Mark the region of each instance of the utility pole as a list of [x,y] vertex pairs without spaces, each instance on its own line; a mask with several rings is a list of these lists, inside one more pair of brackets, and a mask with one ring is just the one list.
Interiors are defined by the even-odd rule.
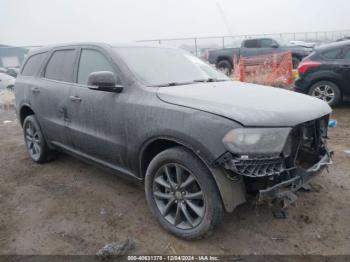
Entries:
[[228,21],[226,16],[225,15],[224,11],[221,6],[219,2],[217,1],[215,1],[217,7],[220,15],[222,19],[227,31],[230,36],[233,36],[233,31],[232,33],[231,27]]

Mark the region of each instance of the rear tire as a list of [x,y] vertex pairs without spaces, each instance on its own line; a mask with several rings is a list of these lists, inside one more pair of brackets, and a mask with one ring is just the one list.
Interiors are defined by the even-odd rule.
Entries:
[[216,66],[218,70],[225,74],[225,75],[230,76],[232,72],[233,67],[231,63],[227,60],[222,60],[218,62]]
[[23,125],[23,129],[25,144],[30,157],[34,162],[39,163],[44,163],[49,161],[53,159],[54,153],[49,149],[42,132],[35,115],[30,115],[25,118]]
[[214,180],[210,172],[203,162],[187,149],[180,147],[175,147],[166,150],[157,155],[151,162],[147,169],[145,181],[145,191],[148,204],[153,214],[159,223],[168,231],[178,237],[186,239],[196,239],[205,237],[209,235],[215,227],[221,223],[224,212],[220,196]]
[[8,90],[13,91],[14,89],[14,85],[10,85],[6,87],[7,89]]
[[334,82],[328,81],[320,81],[312,85],[309,91],[309,95],[313,96],[322,100],[326,102],[331,106],[335,106],[339,104],[341,101],[341,92],[339,88]]
[[297,69],[301,61],[300,59],[296,57],[292,57],[292,59],[293,69]]

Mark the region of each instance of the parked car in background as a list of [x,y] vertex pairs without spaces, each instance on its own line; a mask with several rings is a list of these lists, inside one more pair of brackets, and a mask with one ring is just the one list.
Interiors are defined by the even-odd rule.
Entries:
[[228,48],[209,51],[209,55],[208,60],[210,64],[215,64],[218,69],[229,75],[234,67],[233,63],[233,59],[236,58],[237,60],[241,57],[249,57],[262,55],[274,53],[279,53],[289,51],[292,53],[293,64],[293,68],[297,68],[301,60],[312,52],[312,47],[308,47],[295,45],[291,45],[282,40],[278,40],[270,38],[257,38],[255,39],[246,39],[241,43],[241,47],[237,48]]
[[29,54],[17,79],[15,91],[17,116],[24,133],[25,146],[32,160],[37,163],[43,163],[54,158],[53,150],[58,150],[66,152],[108,169],[126,178],[145,183],[145,193],[148,204],[154,216],[161,225],[176,236],[189,239],[206,236],[222,221],[224,212],[233,212],[236,207],[245,202],[247,193],[257,195],[260,200],[274,201],[279,207],[287,205],[296,199],[294,193],[331,163],[331,155],[327,148],[326,140],[330,107],[324,102],[308,96],[285,90],[233,81],[198,58],[181,49],[138,45],[114,45],[91,43],[39,48]]
[[209,52],[218,49],[216,48],[204,48],[202,49],[198,52],[197,56],[204,61],[206,61],[207,63],[209,56]]
[[9,75],[6,73],[0,72],[0,90],[8,89],[12,90],[14,87],[15,83],[15,79],[14,77]]
[[323,45],[316,48],[314,52],[303,60],[300,64],[298,69],[299,73],[299,77],[295,82],[295,90],[299,92],[311,95],[327,102],[329,105],[334,106],[349,98],[350,96],[350,40]]
[[303,47],[312,48],[316,46],[316,43],[312,42],[308,42],[297,40],[293,40],[289,42],[290,45],[295,46],[299,46]]
[[350,40],[350,36],[345,36],[341,38],[336,40],[336,42],[338,42]]
[[19,68],[8,68],[6,73],[11,76],[15,78],[17,77],[19,70]]

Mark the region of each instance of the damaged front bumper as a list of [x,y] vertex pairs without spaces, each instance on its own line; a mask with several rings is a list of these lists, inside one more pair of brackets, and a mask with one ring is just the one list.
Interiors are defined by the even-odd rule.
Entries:
[[301,168],[296,168],[292,171],[296,174],[294,177],[288,180],[284,181],[265,189],[259,191],[258,197],[259,201],[272,200],[278,198],[285,198],[292,199],[289,194],[297,191],[307,184],[311,179],[322,172],[326,168],[333,163],[332,158],[333,152],[327,152],[321,159],[318,163],[306,170]]
[[222,156],[216,161],[216,165],[224,169],[233,178],[243,178],[245,187],[247,192],[258,196],[259,201],[270,200],[282,200],[291,203],[295,201],[297,197],[293,193],[297,191],[302,187],[306,188],[308,183],[313,177],[332,164],[332,154],[327,147],[327,129],[329,116],[325,116],[296,126],[291,130],[285,143],[282,152],[278,154],[261,154],[261,150],[257,153],[244,154],[228,152]]

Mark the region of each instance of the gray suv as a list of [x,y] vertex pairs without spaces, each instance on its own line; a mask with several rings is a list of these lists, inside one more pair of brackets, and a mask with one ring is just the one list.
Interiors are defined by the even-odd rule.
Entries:
[[236,207],[245,202],[248,194],[254,195],[261,201],[272,201],[280,206],[295,200],[294,193],[331,163],[331,155],[326,146],[328,120],[331,110],[327,103],[315,98],[285,90],[232,81],[212,67],[186,52],[177,48],[130,45],[112,45],[96,43],[83,43],[39,48],[29,54],[18,76],[15,87],[17,116],[23,128],[26,147],[32,160],[37,163],[43,163],[53,159],[57,151],[65,152],[106,168],[115,173],[139,182],[144,182],[147,201],[152,212],[161,225],[175,235],[184,238],[197,238],[205,236],[220,223],[225,212],[233,212]]

